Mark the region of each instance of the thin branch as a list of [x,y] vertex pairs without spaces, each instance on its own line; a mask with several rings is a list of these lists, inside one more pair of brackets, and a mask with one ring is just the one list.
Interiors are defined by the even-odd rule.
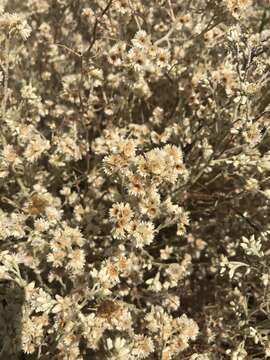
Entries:
[[112,4],[113,0],[110,0],[106,6],[103,10],[100,16],[96,18],[93,29],[92,35],[92,39],[89,46],[85,52],[83,53],[82,57],[84,57],[87,59],[89,59],[90,55],[90,53],[97,39],[97,29],[100,22],[103,17],[109,9]]

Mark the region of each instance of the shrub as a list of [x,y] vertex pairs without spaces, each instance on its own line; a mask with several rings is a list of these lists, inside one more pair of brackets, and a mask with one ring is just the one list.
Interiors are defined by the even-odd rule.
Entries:
[[[14,283],[24,291],[24,301],[10,357],[22,350],[25,359],[59,359],[68,360],[91,359],[161,359],[219,360],[264,359],[270,356],[269,314],[270,300],[269,246],[270,154],[269,84],[270,4],[268,0],[72,0],[3,0],[0,15],[1,74],[0,221],[1,232],[0,277],[5,284]],[[3,344],[2,356],[8,346]]]

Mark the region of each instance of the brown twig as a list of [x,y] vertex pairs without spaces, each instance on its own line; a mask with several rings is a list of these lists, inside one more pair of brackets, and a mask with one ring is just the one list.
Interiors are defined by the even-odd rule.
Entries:
[[100,16],[96,18],[93,29],[92,36],[91,36],[92,38],[89,46],[85,52],[82,55],[83,59],[84,57],[88,60],[90,56],[90,53],[97,39],[97,29],[100,22],[103,17],[109,9],[113,1],[114,0],[110,0],[106,6],[102,11]]

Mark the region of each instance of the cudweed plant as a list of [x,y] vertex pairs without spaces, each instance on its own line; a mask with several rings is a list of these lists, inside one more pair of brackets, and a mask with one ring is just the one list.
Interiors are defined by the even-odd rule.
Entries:
[[[25,359],[172,360],[267,359],[270,355],[270,250],[269,202],[270,198],[270,97],[269,93],[270,5],[269,0],[52,0],[2,0],[0,6],[1,125],[0,130],[0,281],[16,284],[25,292],[20,331],[15,327],[16,346],[12,346],[10,360],[21,352]],[[9,346],[4,344],[0,358]]]

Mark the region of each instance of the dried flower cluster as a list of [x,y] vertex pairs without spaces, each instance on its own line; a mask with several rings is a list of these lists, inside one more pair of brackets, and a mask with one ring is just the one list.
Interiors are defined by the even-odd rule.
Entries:
[[[270,92],[270,0],[1,0],[0,5],[0,188],[0,358],[6,359],[113,360],[250,360],[270,358]],[[23,291],[24,299],[20,296],[16,286]]]

